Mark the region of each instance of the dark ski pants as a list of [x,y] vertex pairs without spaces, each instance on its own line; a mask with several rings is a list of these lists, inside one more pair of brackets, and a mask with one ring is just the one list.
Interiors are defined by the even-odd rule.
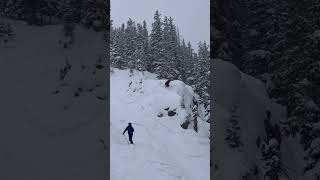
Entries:
[[128,133],[130,143],[133,144],[132,137],[133,137],[133,133]]

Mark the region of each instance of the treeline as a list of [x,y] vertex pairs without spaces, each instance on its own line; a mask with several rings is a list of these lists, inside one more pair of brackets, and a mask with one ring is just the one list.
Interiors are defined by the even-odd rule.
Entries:
[[122,69],[135,69],[141,71],[147,71],[158,74],[159,78],[170,79],[178,79],[192,86],[197,93],[201,96],[201,101],[209,111],[209,76],[210,72],[209,51],[209,47],[206,42],[199,42],[197,52],[194,51],[190,42],[186,43],[184,39],[180,39],[179,31],[174,22],[173,18],[165,16],[162,20],[159,10],[154,13],[154,19],[152,26],[151,33],[148,32],[146,20],[141,23],[136,23],[130,18],[127,23],[119,27],[111,27],[111,53],[111,66]]
[[108,13],[109,4],[104,0],[39,0],[5,0],[0,2],[0,16],[18,20],[22,20],[26,21],[31,25],[44,25],[59,24],[67,22],[70,22],[78,24],[82,24],[88,27],[92,28],[96,30],[105,30],[109,25],[108,17]]

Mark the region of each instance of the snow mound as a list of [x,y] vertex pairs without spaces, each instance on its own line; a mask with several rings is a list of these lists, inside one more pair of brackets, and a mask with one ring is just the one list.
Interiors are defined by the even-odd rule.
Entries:
[[[195,179],[208,180],[210,176],[209,173],[209,123],[198,119],[198,134],[192,128],[184,129],[180,126],[191,111],[192,100],[195,95],[191,88],[180,81],[172,81],[167,89],[164,84],[166,80],[158,80],[155,75],[147,72],[142,72],[125,70],[113,69],[110,76],[110,96],[111,120],[110,133],[111,180],[121,180],[132,179],[147,180],[151,179],[158,180],[174,180],[178,179],[185,180],[191,180]],[[129,121],[135,129],[133,139],[134,145],[129,145],[122,133]],[[168,116],[169,111],[175,112],[174,116]]]

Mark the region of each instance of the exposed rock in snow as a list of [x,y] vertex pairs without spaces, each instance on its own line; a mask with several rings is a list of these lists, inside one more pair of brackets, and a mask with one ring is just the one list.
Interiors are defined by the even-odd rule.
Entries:
[[172,116],[176,115],[176,112],[174,111],[168,111],[168,116]]

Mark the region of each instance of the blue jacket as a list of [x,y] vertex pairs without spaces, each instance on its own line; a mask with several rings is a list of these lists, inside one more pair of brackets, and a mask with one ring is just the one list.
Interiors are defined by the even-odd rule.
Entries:
[[127,131],[128,131],[128,134],[133,134],[134,130],[134,128],[130,125],[128,125],[124,131],[123,134]]

